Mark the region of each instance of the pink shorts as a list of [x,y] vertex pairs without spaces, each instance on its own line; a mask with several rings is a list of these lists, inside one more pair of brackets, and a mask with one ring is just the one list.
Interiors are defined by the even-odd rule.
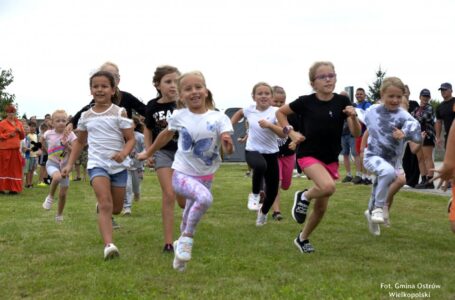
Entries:
[[338,162],[334,162],[329,164],[326,164],[319,160],[313,157],[302,157],[297,160],[298,164],[304,172],[304,169],[309,167],[314,164],[319,164],[323,166],[329,173],[334,180],[339,179],[339,174],[338,172],[339,164]]
[[293,154],[294,155],[280,157],[278,158],[279,170],[279,178],[281,182],[281,188],[284,190],[288,190],[292,182],[292,177],[295,164],[295,154]]

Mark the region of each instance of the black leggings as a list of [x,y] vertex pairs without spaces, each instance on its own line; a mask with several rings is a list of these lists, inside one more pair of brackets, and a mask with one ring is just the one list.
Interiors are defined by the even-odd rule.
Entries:
[[245,156],[247,164],[253,169],[252,184],[252,190],[253,194],[259,194],[263,181],[265,181],[265,198],[261,210],[263,214],[267,214],[273,204],[278,192],[279,184],[279,176],[278,153],[268,154],[262,154],[256,151],[245,151]]

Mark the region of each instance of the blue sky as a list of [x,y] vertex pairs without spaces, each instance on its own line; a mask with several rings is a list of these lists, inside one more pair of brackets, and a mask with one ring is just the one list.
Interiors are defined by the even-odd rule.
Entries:
[[437,89],[441,83],[447,81],[455,84],[454,44],[453,40],[455,1],[359,1],[355,0],[335,1],[271,1],[267,0],[231,1],[185,0],[153,1],[140,0],[118,1],[85,0],[73,1],[41,0],[0,0],[0,26],[3,30],[0,51],[0,68],[13,70],[15,81],[7,90],[16,95],[20,113],[40,116],[59,108],[65,108],[71,115],[90,100],[88,81],[90,74],[105,61],[115,62],[120,67],[121,79],[120,88],[133,94],[145,102],[154,97],[156,92],[152,84],[153,72],[158,65],[169,64],[176,66],[183,72],[197,70],[203,72],[219,108],[238,107],[252,103],[250,94],[254,84],[260,81],[283,86],[287,92],[289,101],[312,91],[308,81],[308,69],[315,60],[330,60],[335,64],[338,80],[336,91],[341,91],[346,86],[365,87],[372,83],[379,66],[391,76],[398,76],[411,87],[411,99],[417,99],[421,88],[429,88],[433,98],[442,99]]

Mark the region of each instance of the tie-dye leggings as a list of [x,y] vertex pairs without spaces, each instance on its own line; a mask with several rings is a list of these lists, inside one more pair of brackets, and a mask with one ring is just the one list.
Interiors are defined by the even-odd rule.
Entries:
[[396,178],[400,171],[396,169],[389,163],[381,157],[377,156],[368,156],[364,158],[364,167],[370,172],[375,174],[376,178],[373,184],[372,188],[372,192],[369,204],[369,210],[371,211],[375,207],[383,207],[386,203],[389,187],[393,182]]
[[190,176],[174,170],[172,180],[172,184],[175,192],[180,195],[186,198],[186,202],[183,214],[180,228],[182,235],[184,234],[190,236],[194,235],[196,225],[197,225],[204,214],[211,205],[213,201],[213,197],[211,193],[211,186],[213,178],[213,175],[197,177],[198,176]]

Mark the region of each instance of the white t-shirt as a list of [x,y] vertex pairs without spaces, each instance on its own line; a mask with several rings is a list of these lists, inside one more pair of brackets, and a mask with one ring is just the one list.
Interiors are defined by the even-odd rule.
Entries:
[[168,121],[168,129],[174,131],[178,131],[179,136],[178,143],[178,148],[173,163],[172,168],[182,173],[192,176],[204,176],[214,174],[221,162],[220,152],[221,140],[221,134],[225,132],[233,133],[233,129],[232,125],[228,117],[222,112],[210,110],[203,114],[195,114],[186,109],[175,110]]
[[268,128],[261,128],[259,124],[259,120],[264,119],[274,124],[277,124],[277,120],[275,114],[278,109],[279,108],[271,106],[264,111],[260,111],[256,109],[256,105],[252,105],[243,109],[244,116],[248,120],[249,126],[248,136],[245,149],[248,151],[257,151],[263,154],[268,154],[277,153],[279,150],[277,141],[279,138],[273,131]]
[[83,113],[78,123],[78,130],[88,132],[88,158],[87,169],[98,167],[105,169],[110,174],[114,174],[122,171],[130,166],[131,159],[127,156],[121,164],[110,158],[116,153],[123,149],[125,143],[123,134],[121,129],[125,129],[132,128],[132,120],[121,116],[125,109],[113,104],[103,112],[99,113],[94,112],[92,108]]

